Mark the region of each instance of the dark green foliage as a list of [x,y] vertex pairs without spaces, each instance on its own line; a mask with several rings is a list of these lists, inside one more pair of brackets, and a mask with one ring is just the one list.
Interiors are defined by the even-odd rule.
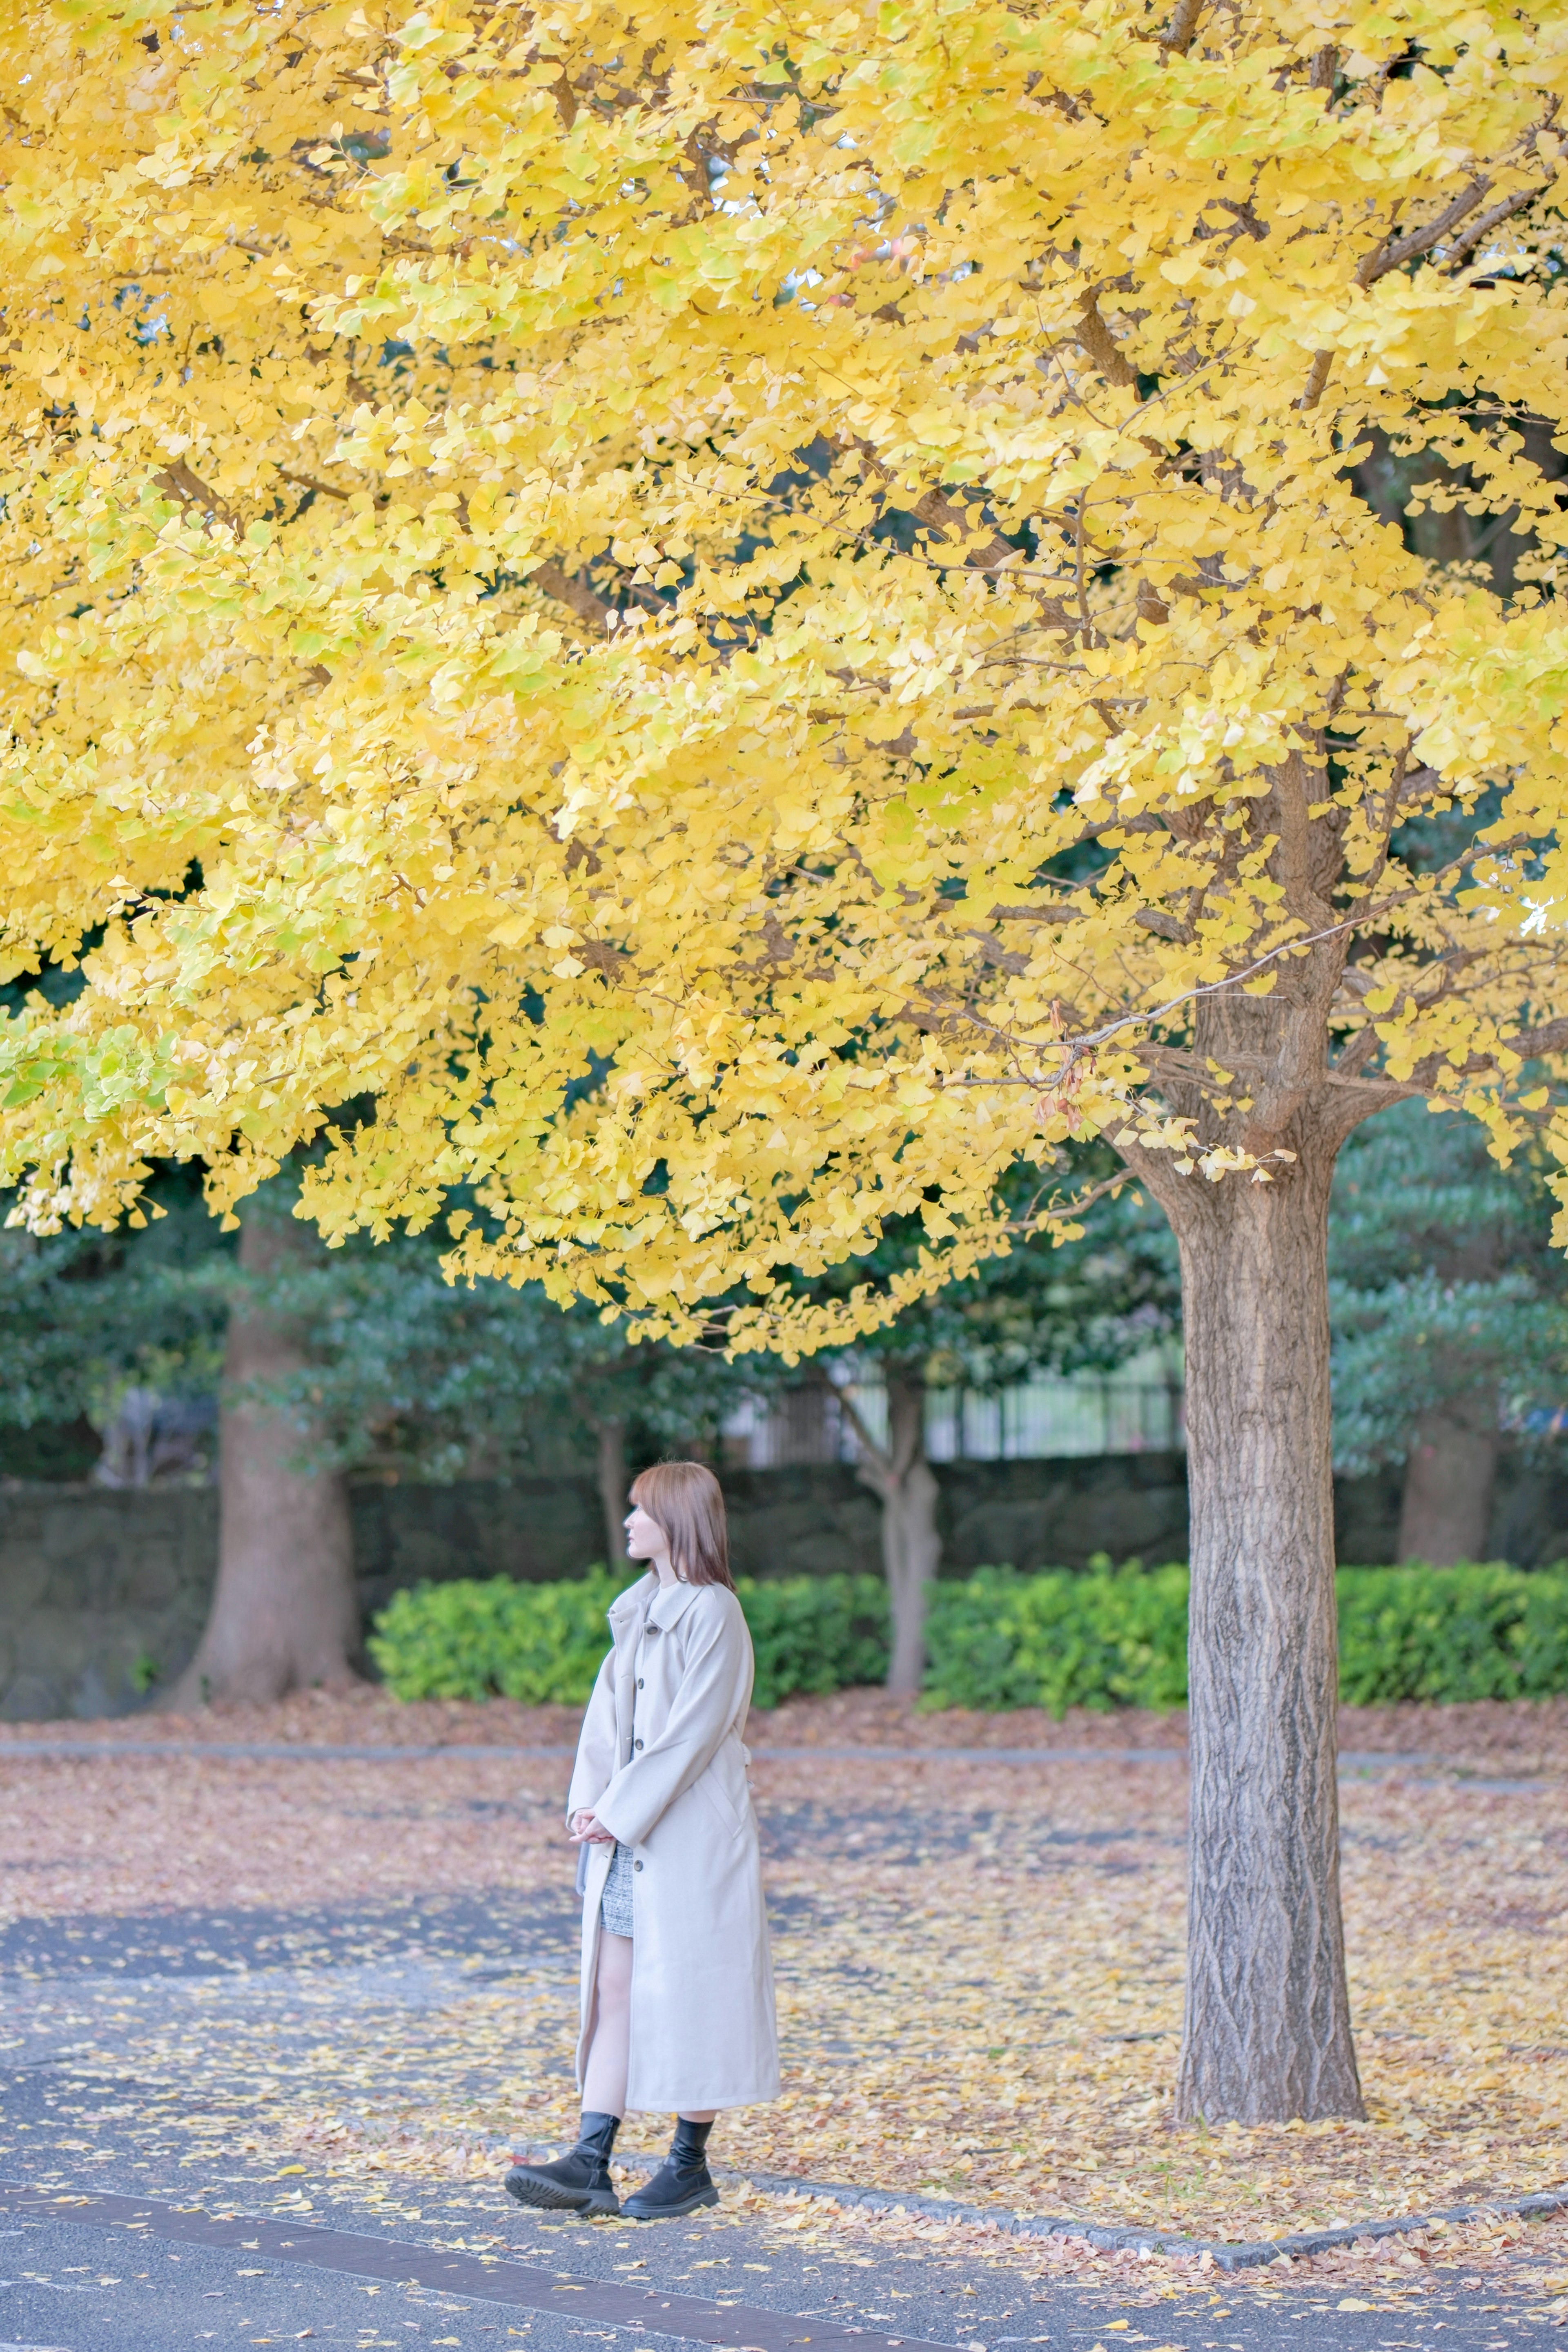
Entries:
[[[937,1587],[931,1610],[925,1705],[996,1710],[1037,1705],[1059,1718],[1069,1706],[1172,1708],[1186,1702],[1187,1570],[1176,1565],[1146,1571],[1134,1564],[1026,1576],[998,1567]],[[1533,1572],[1487,1564],[1437,1570],[1418,1567],[1340,1570],[1341,1696],[1353,1703],[1537,1697],[1568,1690],[1568,1571]],[[523,1586],[504,1579],[424,1586],[397,1595],[377,1619],[371,1655],[399,1698],[509,1696],[529,1703],[583,1703],[608,1643],[603,1613],[627,1579],[598,1568],[580,1581]],[[823,1577],[740,1583],[757,1655],[756,1704],[768,1708],[790,1696],[880,1682],[887,1661],[887,1598],[880,1578]]]
[[526,1585],[503,1578],[429,1583],[396,1594],[378,1616],[368,1646],[372,1662],[400,1699],[443,1698],[480,1699],[497,1695],[531,1704],[585,1703],[608,1645],[604,1613],[627,1580],[597,1566],[581,1580]]
[[[852,1341],[855,1360],[894,1363],[932,1387],[953,1383],[991,1391],[1039,1371],[1110,1370],[1179,1329],[1179,1276],[1175,1240],[1162,1213],[1131,1182],[1085,1211],[1080,1237],[1056,1244],[1048,1232],[1019,1234],[1009,1253],[983,1261],[973,1274],[907,1306],[890,1324]],[[919,1263],[926,1240],[918,1218],[892,1219],[877,1250],[807,1281],[785,1276],[790,1286],[827,1303],[868,1284],[873,1293]],[[1004,1205],[1021,1228],[1050,1197],[1081,1198],[1116,1171],[1119,1164],[1107,1145],[1071,1146],[1053,1172],[1020,1170],[1004,1189]]]
[[[163,1399],[214,1396],[221,1383],[225,1328],[232,1310],[257,1309],[293,1327],[308,1365],[264,1392],[292,1414],[299,1429],[298,1466],[319,1471],[377,1469],[429,1480],[570,1466],[593,1458],[593,1425],[601,1418],[622,1423],[633,1457],[715,1440],[719,1422],[747,1396],[766,1393],[782,1371],[771,1358],[731,1367],[716,1349],[631,1346],[588,1305],[562,1312],[535,1285],[516,1288],[496,1279],[454,1286],[441,1273],[442,1238],[397,1234],[376,1245],[360,1236],[340,1250],[309,1252],[256,1277],[240,1271],[234,1243],[203,1204],[197,1171],[162,1170],[150,1192],[161,1213],[143,1231],[70,1232],[47,1238],[0,1229],[0,1336],[8,1374],[0,1393],[0,1426],[38,1433],[7,1450],[2,1466],[25,1476],[84,1475],[98,1455],[91,1428],[102,1428],[129,1387],[146,1388]],[[298,1193],[287,1172],[261,1189],[260,1213],[287,1220]]]
[[1525,1573],[1500,1564],[1437,1570],[1421,1568],[1344,1570],[1338,1576],[1342,1697],[1352,1702],[1538,1698],[1568,1689],[1568,1576],[1560,1571]]
[[755,1705],[768,1709],[794,1694],[824,1695],[837,1689],[882,1683],[886,1675],[889,1653],[888,1595],[882,1576],[806,1577],[764,1581],[739,1580],[738,1588],[753,1641],[756,1661]]
[[[604,1613],[629,1577],[596,1566],[580,1581],[522,1585],[504,1578],[423,1585],[397,1594],[377,1618],[369,1646],[372,1661],[400,1699],[507,1697],[531,1704],[585,1702],[608,1644]],[[838,1577],[760,1582],[743,1579],[739,1588],[756,1652],[756,1705],[769,1708],[794,1692],[820,1694],[883,1678],[887,1664],[886,1591],[880,1577]]]
[[937,1586],[926,1628],[929,1659],[924,1704],[988,1710],[1040,1706],[1059,1718],[1071,1705],[1103,1710],[1121,1705],[1165,1710],[1186,1702],[1187,1570],[1169,1566],[1146,1573],[1134,1562],[1119,1571],[1103,1565],[1081,1574],[1061,1570],[1025,1576],[1009,1568],[984,1568],[964,1581]]
[[1527,1148],[1506,1171],[1489,1156],[1487,1135],[1475,1120],[1457,1113],[1435,1116],[1414,1101],[1380,1114],[1354,1133],[1342,1152],[1331,1203],[1330,1254],[1335,1466],[1351,1474],[1406,1459],[1425,1416],[1477,1410],[1527,1436],[1568,1402],[1568,1263],[1549,1243],[1553,1207],[1542,1168]]
[[190,1171],[162,1171],[148,1190],[153,1218],[141,1231],[71,1230],[42,1238],[16,1229],[0,1230],[0,1344],[7,1373],[0,1391],[0,1426],[37,1433],[30,1446],[13,1442],[5,1450],[7,1473],[33,1476],[80,1476],[97,1456],[91,1428],[102,1425],[126,1387],[141,1385],[170,1398],[210,1394],[219,1378],[225,1313],[220,1277],[232,1265],[232,1249],[204,1208]]
[[623,1330],[584,1303],[561,1311],[534,1284],[515,1287],[498,1280],[451,1285],[440,1270],[444,1244],[433,1235],[396,1235],[377,1244],[358,1240],[268,1287],[270,1311],[287,1315],[307,1339],[311,1366],[274,1391],[300,1422],[302,1461],[318,1469],[396,1468],[401,1475],[439,1482],[480,1472],[501,1475],[592,1460],[594,1427],[602,1420],[622,1424],[633,1460],[716,1441],[719,1423],[749,1394],[765,1394],[779,1374],[771,1358],[731,1366],[716,1349],[627,1343]]

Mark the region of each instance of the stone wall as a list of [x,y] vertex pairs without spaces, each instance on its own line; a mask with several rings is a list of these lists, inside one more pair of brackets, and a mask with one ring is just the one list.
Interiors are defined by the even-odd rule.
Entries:
[[[0,1486],[0,1717],[10,1720],[125,1713],[173,1677],[195,1650],[217,1559],[217,1496],[210,1487],[129,1490],[8,1481]],[[1186,1465],[1180,1454],[939,1465],[946,1573],[963,1573],[983,1563],[1082,1567],[1097,1552],[1155,1563],[1186,1554]],[[602,1555],[601,1517],[591,1479],[567,1475],[498,1483],[354,1487],[354,1539],[361,1601],[368,1618],[397,1589],[428,1579],[504,1574],[524,1580],[571,1576]],[[880,1570],[878,1506],[848,1465],[724,1473],[737,1571],[759,1576]],[[1568,1557],[1568,1474],[1508,1463],[1497,1486],[1490,1553],[1531,1567]],[[1391,1474],[1338,1483],[1336,1514],[1340,1559],[1374,1565],[1392,1558],[1398,1518],[1399,1477]]]
[[217,1495],[213,1489],[172,1488],[118,1491],[91,1486],[6,1484],[0,1495],[0,1716],[12,1720],[120,1714],[138,1704],[152,1672],[175,1673],[194,1653],[217,1562]]

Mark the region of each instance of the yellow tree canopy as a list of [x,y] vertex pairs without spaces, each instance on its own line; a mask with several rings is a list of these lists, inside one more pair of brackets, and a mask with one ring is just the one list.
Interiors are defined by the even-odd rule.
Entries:
[[[768,1303],[776,1268],[842,1261],[897,1213],[924,1215],[936,1274],[998,1243],[997,1178],[1076,1132],[1107,1132],[1143,1168],[1271,1173],[1305,1070],[1359,1112],[1415,1088],[1515,1131],[1521,1063],[1568,1036],[1559,944],[1568,779],[1559,433],[1568,399],[1561,186],[1568,20],[1502,0],[824,0],[466,5],[461,0],[12,0],[0,37],[5,923],[4,1167],[35,1225],[123,1214],[152,1156],[204,1156],[225,1209],[305,1139],[327,1139],[308,1203],[329,1235],[444,1215],[454,1187],[485,1204],[455,1262],[607,1299],[677,1333],[721,1290],[753,1286],[737,1339],[821,1337]],[[1193,994],[1223,982],[1272,998],[1288,1046],[1262,1071],[1205,1052]],[[1437,563],[1365,491],[1380,465],[1429,509],[1499,520],[1485,560]]]

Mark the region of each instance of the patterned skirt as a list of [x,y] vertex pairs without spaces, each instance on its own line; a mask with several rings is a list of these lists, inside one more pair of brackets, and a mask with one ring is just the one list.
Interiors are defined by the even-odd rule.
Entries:
[[633,1936],[632,1860],[632,1851],[617,1842],[609,1874],[601,1895],[601,1921],[604,1931],[630,1938]]

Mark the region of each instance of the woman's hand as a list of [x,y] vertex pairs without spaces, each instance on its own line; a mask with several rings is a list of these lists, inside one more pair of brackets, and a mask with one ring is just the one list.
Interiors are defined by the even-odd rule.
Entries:
[[571,1843],[615,1843],[614,1832],[607,1829],[598,1821],[591,1809],[582,1809],[572,1816],[568,1829]]

